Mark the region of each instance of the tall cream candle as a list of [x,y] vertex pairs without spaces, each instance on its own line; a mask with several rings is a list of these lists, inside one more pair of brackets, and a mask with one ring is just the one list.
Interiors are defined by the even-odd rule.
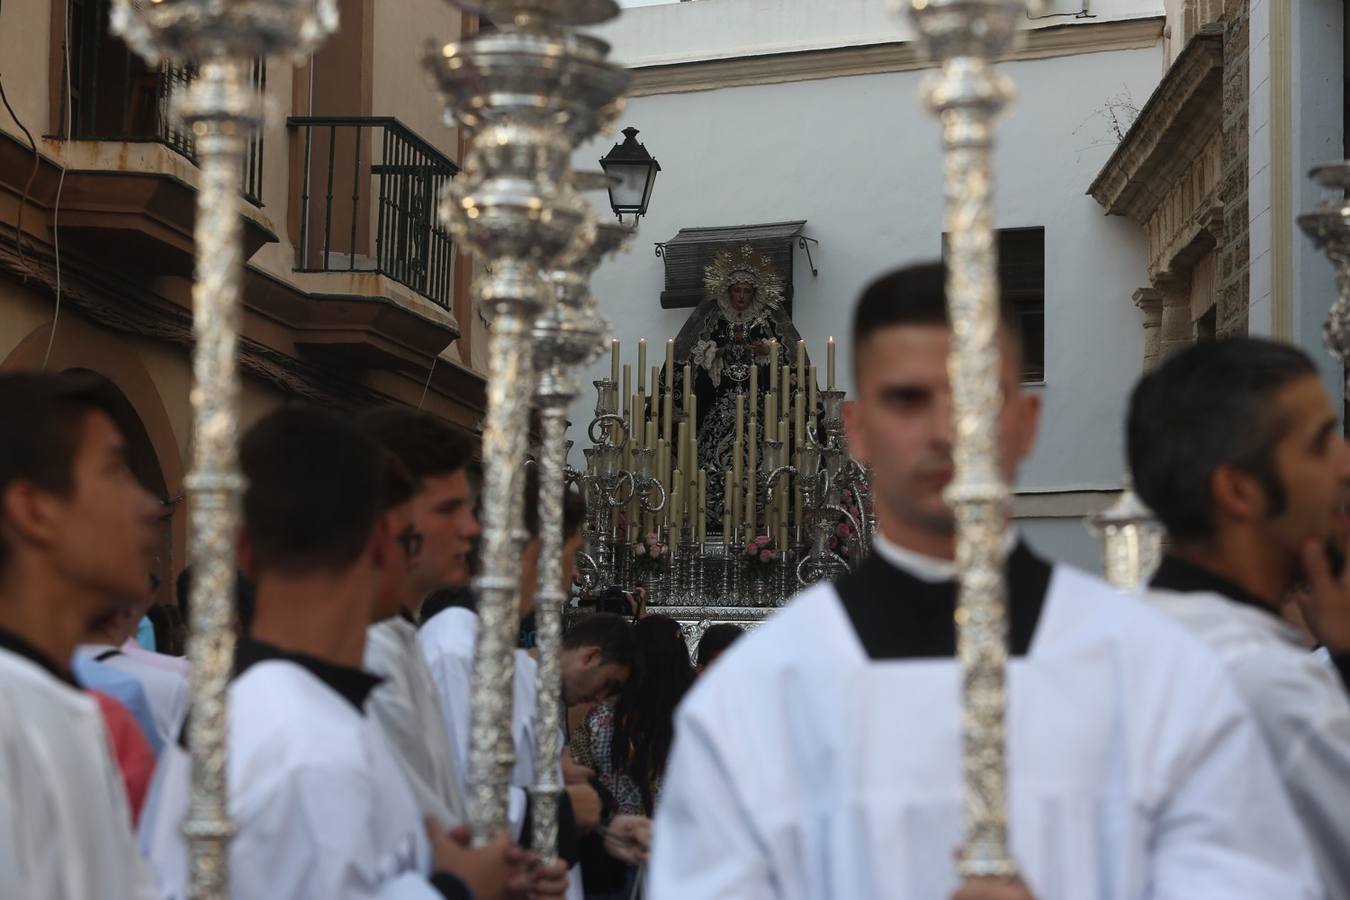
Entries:
[[781,409],[780,416],[785,418],[789,416],[792,391],[791,389],[790,368],[788,365],[783,365],[781,375]]
[[610,380],[617,384],[620,376],[620,343],[618,339],[611,339],[611,371]]
[[734,524],[732,516],[733,512],[733,505],[732,501],[734,493],[733,478],[733,472],[729,468],[725,473],[723,491],[723,507],[722,528],[724,545],[725,543],[729,548],[733,540]]
[[706,541],[706,470],[700,467],[697,471],[696,482],[697,501],[696,508],[697,512],[696,525],[696,541],[701,544]]
[[690,401],[693,395],[693,370],[691,364],[686,363],[683,370],[683,385],[682,410],[687,416],[690,411]]
[[834,390],[836,382],[836,343],[834,337],[830,336],[827,341],[827,390]]
[[797,344],[796,353],[796,368],[797,386],[800,391],[803,387],[806,376],[806,346],[804,340],[799,340]]
[[646,369],[646,359],[647,343],[645,338],[640,338],[638,346],[637,370],[638,384],[637,389],[640,393],[645,391]]
[[634,408],[631,404],[632,397],[631,390],[631,381],[632,373],[630,365],[624,364],[622,368],[622,379],[623,413],[626,419],[628,417],[630,410]]
[[666,344],[665,369],[665,376],[666,382],[665,386],[668,391],[673,389],[674,369],[674,339],[667,339]]
[[739,529],[742,522],[742,500],[741,491],[743,468],[743,454],[744,448],[741,437],[737,437],[733,444],[733,461],[732,474],[733,486],[730,501],[733,505],[733,528]]
[[769,342],[768,366],[769,370],[769,391],[776,392],[778,388],[778,343],[776,339],[771,339]]
[[817,373],[816,366],[813,365],[808,368],[808,393],[807,413],[809,418],[814,419],[817,413],[818,406],[817,383]]
[[752,407],[757,407],[758,401],[758,366],[751,366],[749,372],[749,387],[748,391],[751,399]]
[[661,429],[664,440],[669,444],[672,439],[673,416],[672,401],[673,395],[670,381],[662,395],[662,422]]
[[805,394],[799,390],[795,395],[794,422],[794,443],[799,447],[804,443],[805,427]]
[[681,472],[677,467],[672,474],[672,484],[669,501],[667,522],[672,531],[681,527],[683,522],[682,515],[683,510],[682,505]]

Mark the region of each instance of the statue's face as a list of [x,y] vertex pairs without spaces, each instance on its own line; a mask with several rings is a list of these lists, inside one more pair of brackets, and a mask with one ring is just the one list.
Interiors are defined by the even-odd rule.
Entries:
[[728,294],[731,305],[737,312],[744,312],[752,305],[755,295],[755,286],[748,282],[739,282],[731,284]]

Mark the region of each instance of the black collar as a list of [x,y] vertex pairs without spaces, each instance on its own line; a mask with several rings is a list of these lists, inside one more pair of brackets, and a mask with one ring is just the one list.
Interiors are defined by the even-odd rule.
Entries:
[[58,680],[78,690],[80,686],[73,678],[68,668],[61,666],[42,651],[25,639],[10,631],[0,629],[0,649],[4,649],[23,657],[38,665]]
[[400,607],[397,616],[416,627],[417,621],[413,614],[404,608]]
[[370,693],[384,680],[361,669],[343,666],[308,655],[284,651],[271,645],[244,636],[237,644],[235,656],[235,678],[255,664],[269,660],[281,660],[291,662],[305,669],[346,700],[359,712],[364,712],[364,704]]
[[[948,657],[956,655],[955,613],[957,596],[956,581],[932,583],[894,566],[873,551],[858,568],[835,583],[846,612],[868,656],[873,660]],[[1015,656],[1025,656],[1032,642],[1052,575],[1052,567],[1019,542],[1008,562],[1010,651]]]
[[475,592],[466,586],[461,588],[444,588],[434,591],[425,598],[421,613],[421,622],[425,623],[442,611],[452,608],[464,608],[476,613],[476,606],[477,598]]
[[1280,613],[1268,603],[1235,583],[1198,565],[1168,554],[1163,560],[1150,582],[1150,587],[1180,593],[1195,593],[1199,592],[1216,593],[1238,603],[1253,606],[1281,619]]

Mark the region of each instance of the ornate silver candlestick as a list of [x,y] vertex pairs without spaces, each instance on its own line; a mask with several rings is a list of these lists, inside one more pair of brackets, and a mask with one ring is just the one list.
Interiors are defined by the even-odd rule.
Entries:
[[924,92],[928,107],[941,120],[946,161],[948,259],[947,294],[952,335],[950,368],[953,394],[956,478],[946,493],[957,520],[957,560],[960,572],[958,653],[963,671],[963,748],[965,843],[958,867],[961,877],[1012,876],[1018,873],[1007,840],[1005,733],[1007,639],[1004,547],[1011,492],[999,468],[998,419],[1000,408],[999,297],[994,229],[992,150],[994,121],[1012,94],[1009,82],[995,72],[992,61],[1009,51],[1027,11],[1027,0],[909,0],[910,16],[931,58],[942,65],[940,74],[929,79]]
[[482,572],[478,582],[480,627],[476,646],[470,717],[469,818],[475,844],[484,844],[506,828],[507,786],[512,762],[509,735],[517,597],[517,501],[523,489],[520,461],[526,456],[528,414],[533,380],[530,346],[533,323],[552,301],[553,287],[543,274],[558,268],[576,233],[594,219],[588,203],[572,191],[564,191],[572,146],[599,129],[601,109],[610,106],[626,85],[628,74],[605,60],[609,47],[598,39],[570,33],[561,26],[597,23],[618,14],[613,0],[456,0],[459,7],[484,14],[500,26],[429,54],[427,62],[448,109],[470,137],[462,175],[451,182],[440,213],[458,239],[492,268],[475,283],[475,296],[492,318],[488,352],[488,406],[483,435],[484,458]]
[[563,790],[558,763],[562,752],[562,696],[560,676],[563,606],[567,598],[563,590],[563,507],[565,488],[567,410],[580,392],[572,370],[595,359],[601,351],[606,324],[599,316],[589,288],[589,276],[604,257],[618,250],[633,232],[625,226],[599,225],[593,239],[570,268],[555,270],[549,277],[557,292],[557,302],[534,322],[535,359],[538,376],[534,399],[540,412],[542,447],[540,458],[539,499],[540,520],[539,591],[536,597],[537,648],[539,655],[537,684],[535,782],[532,788],[532,846],[538,849],[545,864],[555,862],[558,827],[558,799]]
[[233,613],[239,498],[244,486],[237,459],[239,385],[236,368],[240,284],[243,266],[239,174],[249,140],[263,120],[263,99],[250,85],[252,60],[266,55],[310,53],[338,25],[334,0],[151,0],[113,0],[111,29],[152,64],[162,59],[198,65],[198,77],[183,93],[173,96],[173,113],[193,131],[201,174],[195,228],[196,266],[193,290],[194,386],[191,396],[194,418],[192,470],[185,480],[192,522],[189,556],[193,577],[188,656],[192,664],[192,713],[188,727],[192,758],[192,798],[184,830],[190,853],[190,895],[197,900],[227,896],[228,845],[234,830],[227,811],[227,691],[234,655]]
[[1104,574],[1109,583],[1126,590],[1135,590],[1145,583],[1160,563],[1162,552],[1162,528],[1128,482],[1117,501],[1104,511],[1092,517],[1090,527],[1094,534],[1104,542]]
[[1350,160],[1324,164],[1313,169],[1309,176],[1328,191],[1327,201],[1320,207],[1299,217],[1299,224],[1305,232],[1328,257],[1335,268],[1338,296],[1324,325],[1324,339],[1327,349],[1345,365],[1350,354],[1350,204],[1345,195],[1350,186]]

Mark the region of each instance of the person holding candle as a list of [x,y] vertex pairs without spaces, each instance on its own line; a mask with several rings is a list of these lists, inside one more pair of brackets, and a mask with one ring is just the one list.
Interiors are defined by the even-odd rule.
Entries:
[[[1007,548],[1009,679],[1007,685],[1008,826],[1021,879],[960,881],[953,861],[963,837],[962,708],[957,643],[956,520],[943,492],[953,478],[953,431],[944,266],[933,263],[887,274],[865,289],[855,314],[852,355],[857,395],[845,415],[851,450],[872,469],[878,531],[872,552],[855,572],[809,589],[730,649],[686,697],[676,721],[676,740],[657,817],[648,892],[650,900],[738,897],[1063,900],[1154,900],[1199,897],[1308,900],[1323,896],[1306,842],[1250,712],[1215,654],[1160,613],[1091,576],[1041,560],[1013,536]],[[1039,398],[1022,390],[1016,325],[1006,318],[999,339],[1003,396],[997,439],[1003,477],[1011,481],[1035,442]]]

